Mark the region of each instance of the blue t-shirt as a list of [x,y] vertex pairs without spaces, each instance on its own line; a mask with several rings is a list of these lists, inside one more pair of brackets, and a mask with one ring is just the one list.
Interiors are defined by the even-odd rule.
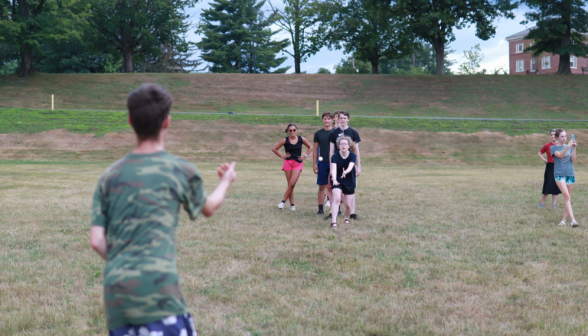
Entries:
[[336,152],[331,159],[331,163],[337,165],[337,172],[336,174],[337,180],[341,185],[355,186],[356,181],[355,178],[355,166],[352,171],[346,174],[345,178],[341,178],[344,170],[348,168],[350,163],[353,162],[355,165],[357,156],[353,153],[351,151],[346,159],[341,156],[339,152]]
[[573,146],[569,149],[563,159],[558,158],[553,154],[556,152],[561,152],[565,151],[566,145],[554,145],[550,147],[550,148],[554,161],[554,176],[575,176],[575,173],[572,161],[571,162],[571,157],[573,150]]

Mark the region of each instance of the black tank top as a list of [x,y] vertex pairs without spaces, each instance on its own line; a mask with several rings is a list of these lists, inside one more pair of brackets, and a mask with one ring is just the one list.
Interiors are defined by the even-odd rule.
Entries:
[[294,144],[294,145],[290,143],[289,137],[286,137],[286,141],[284,145],[284,146],[286,153],[290,153],[291,155],[285,159],[288,160],[295,160],[298,162],[303,162],[298,159],[301,155],[302,146],[303,142],[301,136],[298,136],[298,140],[296,144]]

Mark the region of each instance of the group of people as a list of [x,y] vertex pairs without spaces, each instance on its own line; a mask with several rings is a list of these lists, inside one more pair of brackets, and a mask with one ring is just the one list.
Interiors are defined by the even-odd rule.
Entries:
[[[544,145],[537,154],[546,165],[542,195],[541,201],[538,208],[543,208],[545,200],[550,193],[552,196],[552,207],[557,209],[556,205],[559,193],[563,194],[564,200],[564,206],[563,217],[561,221],[558,225],[565,226],[569,215],[571,221],[570,226],[575,227],[580,226],[575,219],[571,203],[571,197],[573,186],[575,182],[575,173],[573,163],[576,159],[576,149],[577,145],[574,134],[566,145],[567,134],[564,129],[559,128],[550,130],[551,141]],[[543,155],[547,152],[547,160]]]
[[[323,219],[327,220],[331,219],[331,228],[338,228],[337,216],[341,214],[340,209],[341,202],[345,207],[344,221],[347,225],[351,219],[358,220],[358,216],[355,212],[355,197],[356,179],[361,173],[361,165],[359,148],[360,136],[356,130],[348,126],[350,115],[348,111],[337,111],[322,113],[323,128],[314,133],[313,145],[309,143],[307,139],[297,134],[299,128],[294,124],[289,124],[286,129],[288,136],[278,142],[271,150],[283,161],[282,169],[285,173],[288,186],[281,201],[278,205],[278,209],[284,209],[286,201],[290,200],[290,209],[295,212],[294,191],[296,184],[303,169],[304,160],[313,152],[313,172],[317,174],[318,194],[318,215],[324,215],[324,200],[327,195],[331,209],[330,214]],[[302,145],[307,147],[306,153],[302,154]],[[284,146],[285,154],[278,151]]]

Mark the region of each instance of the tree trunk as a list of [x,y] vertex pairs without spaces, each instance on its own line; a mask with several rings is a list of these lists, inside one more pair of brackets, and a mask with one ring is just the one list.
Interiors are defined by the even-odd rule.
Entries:
[[444,66],[444,52],[445,46],[444,39],[442,38],[434,38],[432,43],[435,50],[436,58],[436,75],[443,76],[445,72]]
[[123,51],[122,54],[123,58],[122,71],[124,73],[131,73],[134,71],[133,68],[133,55],[128,49],[123,47]]
[[[568,54],[561,54],[559,58],[559,65],[557,74],[560,75],[570,75],[572,74],[570,66],[570,55]],[[567,34],[562,37],[562,39],[560,45],[561,49],[567,46],[571,43],[571,34]]]
[[380,59],[376,58],[372,60],[370,60],[370,61],[372,65],[372,74],[378,74],[379,68],[379,60]]
[[295,71],[296,75],[301,73],[300,65],[301,61],[300,48],[300,24],[298,20],[295,22],[294,33],[293,49],[294,53]]
[[34,66],[33,51],[32,47],[26,44],[21,44],[20,48],[21,64],[21,75],[26,78],[29,72],[33,72],[36,70]]

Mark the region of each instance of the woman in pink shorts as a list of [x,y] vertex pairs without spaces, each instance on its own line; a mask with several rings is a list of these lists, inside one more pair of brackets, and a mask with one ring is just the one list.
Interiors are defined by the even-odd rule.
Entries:
[[[294,202],[294,189],[301,173],[303,168],[303,162],[313,150],[313,146],[303,137],[297,135],[297,126],[294,124],[289,124],[286,130],[289,136],[283,139],[271,149],[272,151],[284,161],[282,169],[285,173],[288,184],[288,187],[281,202],[278,206],[279,209],[284,209],[286,200],[290,200],[291,208],[292,212],[296,210]],[[302,156],[302,147],[303,143],[308,148],[307,152]],[[286,154],[282,155],[278,150],[283,146],[285,149]]]

